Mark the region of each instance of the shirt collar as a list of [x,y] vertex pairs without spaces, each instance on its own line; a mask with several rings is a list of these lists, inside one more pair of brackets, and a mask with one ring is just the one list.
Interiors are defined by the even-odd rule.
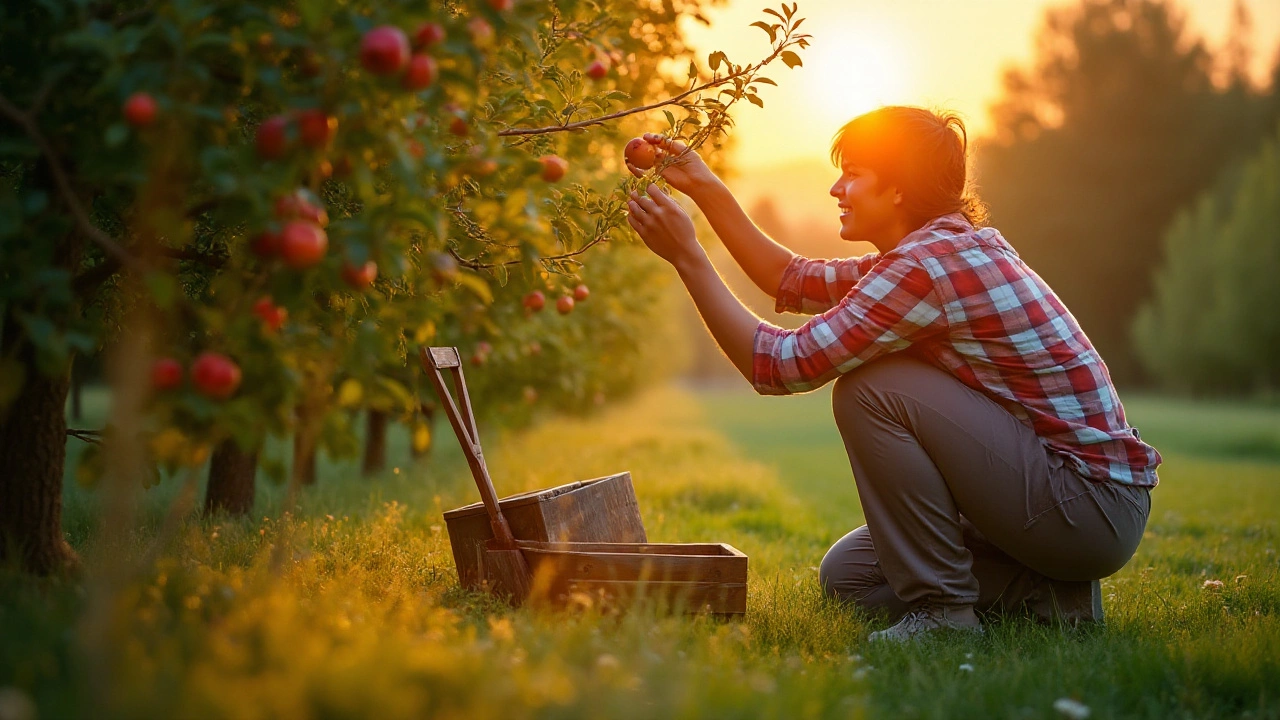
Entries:
[[974,227],[961,212],[954,212],[935,217],[916,230],[905,236],[893,250],[900,250],[910,245],[930,239],[937,233],[964,234],[974,232]]

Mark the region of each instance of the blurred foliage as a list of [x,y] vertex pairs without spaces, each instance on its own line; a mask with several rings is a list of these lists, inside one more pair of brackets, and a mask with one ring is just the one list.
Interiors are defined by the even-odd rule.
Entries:
[[1150,295],[1155,270],[1162,264],[1161,236],[1178,210],[1193,199],[1235,159],[1254,150],[1280,114],[1279,65],[1266,89],[1255,88],[1248,80],[1250,22],[1240,5],[1228,44],[1216,53],[1188,34],[1183,13],[1170,0],[1080,0],[1047,12],[1031,67],[1008,69],[1003,79],[1003,97],[991,107],[996,137],[978,150],[978,168],[983,194],[991,209],[992,221],[1063,299],[1106,360],[1113,376],[1122,383],[1143,380],[1129,331],[1140,304]]
[[[774,51],[757,65],[741,65],[714,51],[701,67],[681,37],[680,21],[698,18],[711,0],[639,4],[612,0],[557,0],[553,2],[340,3],[294,0],[265,3],[93,3],[79,0],[4,7],[0,65],[4,121],[0,126],[0,260],[6,345],[0,357],[0,411],[33,372],[64,379],[74,354],[145,341],[151,356],[172,357],[184,366],[205,351],[230,357],[244,375],[238,393],[215,399],[190,382],[152,394],[148,407],[149,448],[162,465],[190,465],[228,436],[250,452],[268,435],[306,434],[335,456],[353,452],[350,411],[367,407],[411,421],[432,398],[416,366],[419,345],[458,345],[475,361],[477,412],[491,416],[514,400],[573,410],[628,391],[663,369],[641,346],[665,342],[657,302],[660,267],[641,249],[608,245],[631,235],[624,226],[625,189],[634,183],[618,159],[627,135],[662,128],[697,145],[718,142],[732,123],[726,111],[739,99],[758,104],[759,69],[776,58],[793,68],[805,43],[793,5],[764,15]],[[327,215],[327,252],[312,266],[263,250],[262,240],[289,227],[280,202],[300,194]],[[436,65],[435,80],[410,90],[397,72],[381,74],[359,57],[364,38],[389,26],[401,28]],[[592,297],[570,315],[523,313],[521,296],[538,289],[555,298],[588,281]],[[138,123],[122,110],[141,92],[154,101],[154,119]],[[346,273],[370,261],[378,268],[372,286],[353,285]],[[542,161],[552,154],[567,162],[564,180],[547,176]],[[422,46],[415,37],[425,23],[438,23],[444,38]],[[261,305],[284,318],[273,326],[257,309]],[[34,349],[26,363],[15,348]]]
[[1153,297],[1139,312],[1134,327],[1135,343],[1142,361],[1166,389],[1204,394],[1254,394],[1273,397],[1280,391],[1280,302],[1280,284],[1275,275],[1280,266],[1280,130],[1242,167],[1225,174],[1217,185],[1180,213],[1164,237],[1164,265],[1157,271]]

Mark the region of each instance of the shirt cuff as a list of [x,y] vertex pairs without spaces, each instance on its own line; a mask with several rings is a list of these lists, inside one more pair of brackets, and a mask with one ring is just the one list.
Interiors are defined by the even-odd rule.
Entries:
[[799,255],[795,255],[784,269],[776,295],[775,312],[780,313],[788,312],[797,313],[802,312],[802,287],[803,275],[801,268],[807,260]]
[[783,384],[775,354],[779,343],[787,331],[762,321],[755,331],[753,342],[752,375],[751,383],[757,393],[763,395],[784,395],[792,393]]

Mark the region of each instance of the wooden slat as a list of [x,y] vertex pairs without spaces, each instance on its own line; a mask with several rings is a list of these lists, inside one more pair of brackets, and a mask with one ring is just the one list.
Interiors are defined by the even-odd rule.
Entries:
[[717,559],[737,557],[746,558],[744,554],[731,546],[723,543],[653,543],[549,542],[518,540],[517,544],[523,550],[589,553],[639,555],[707,556]]
[[564,585],[564,591],[555,597],[557,601],[564,602],[570,593],[581,593],[594,598],[602,595],[610,601],[623,603],[647,600],[674,609],[680,609],[690,613],[709,613],[733,615],[744,615],[746,608],[747,588],[746,584],[732,584],[691,582],[645,583],[635,582],[590,580],[569,582]]
[[723,555],[569,551],[530,548],[526,542],[519,545],[534,574],[549,573],[558,578],[576,580],[685,582],[746,583],[748,569],[747,558]]
[[460,357],[456,347],[430,347],[426,349],[430,354],[430,358],[436,367],[442,369],[457,367],[461,365]]

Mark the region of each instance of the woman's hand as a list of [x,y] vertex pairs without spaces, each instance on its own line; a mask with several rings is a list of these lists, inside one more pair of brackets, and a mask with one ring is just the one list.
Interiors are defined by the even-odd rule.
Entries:
[[667,194],[656,185],[650,184],[647,189],[647,196],[632,192],[628,207],[628,222],[650,249],[665,260],[678,268],[684,263],[702,256],[703,250],[697,241],[693,222],[686,212]]
[[[661,172],[661,177],[676,189],[692,197],[697,191],[715,184],[719,180],[696,152],[689,150],[685,144],[656,134],[646,133],[642,138],[657,149],[657,161],[660,162],[669,155],[678,158]],[[647,172],[627,162],[626,167],[635,177],[641,177]]]

